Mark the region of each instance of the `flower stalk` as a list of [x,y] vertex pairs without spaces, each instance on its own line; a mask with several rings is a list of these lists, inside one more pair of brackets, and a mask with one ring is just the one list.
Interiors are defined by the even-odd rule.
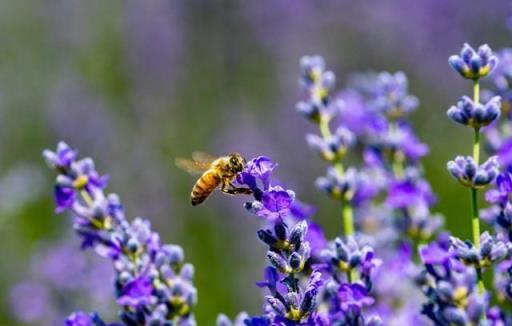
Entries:
[[[471,189],[472,213],[472,228],[473,242],[476,248],[480,250],[480,221],[478,205],[478,192],[477,188],[473,187]],[[475,126],[474,131],[473,154],[473,159],[477,167],[479,166],[480,150],[480,128]],[[477,267],[477,280],[479,293],[481,294],[485,293],[485,286],[484,281],[482,275],[483,272],[481,267]],[[473,86],[473,101],[475,105],[479,104],[480,93],[479,80],[475,78]]]

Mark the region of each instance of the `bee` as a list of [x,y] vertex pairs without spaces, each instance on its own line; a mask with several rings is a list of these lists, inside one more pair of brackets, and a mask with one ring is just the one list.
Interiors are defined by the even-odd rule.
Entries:
[[196,206],[204,202],[211,194],[214,190],[220,187],[221,191],[230,195],[247,194],[253,193],[250,188],[234,187],[233,182],[238,174],[245,168],[246,160],[238,153],[234,153],[224,156],[216,157],[200,152],[194,152],[191,159],[180,158],[176,159],[176,166],[192,174],[202,174],[194,185],[191,192],[191,205]]

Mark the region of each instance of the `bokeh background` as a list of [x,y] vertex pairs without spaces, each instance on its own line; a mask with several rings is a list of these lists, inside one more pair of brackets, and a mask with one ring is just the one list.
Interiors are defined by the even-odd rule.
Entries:
[[72,235],[68,217],[54,214],[52,199],[53,174],[47,170],[41,158],[42,148],[53,148],[60,139],[81,150],[81,154],[94,157],[99,170],[111,175],[109,190],[120,194],[130,217],[147,216],[164,241],[183,245],[188,260],[195,265],[199,304],[195,312],[199,325],[211,325],[219,311],[232,316],[242,309],[254,314],[260,311],[261,297],[254,284],[260,278],[265,261],[264,247],[259,244],[254,233],[261,222],[243,210],[243,199],[214,195],[204,206],[190,207],[188,193],[195,180],[174,166],[173,159],[200,150],[218,154],[238,151],[249,157],[264,153],[280,163],[276,176],[303,200],[318,207],[315,218],[332,238],[341,228],[336,206],[313,188],[314,179],[325,172],[323,163],[306,148],[303,135],[312,128],[293,109],[301,94],[297,87],[299,58],[305,54],[322,54],[337,76],[340,89],[352,73],[360,71],[403,70],[409,76],[411,92],[419,97],[422,106],[412,119],[420,137],[432,150],[424,163],[428,177],[439,197],[438,211],[445,215],[447,226],[463,237],[469,237],[467,192],[450,178],[444,164],[457,154],[469,153],[471,137],[465,128],[456,128],[446,119],[445,111],[459,96],[469,93],[471,87],[448,68],[447,57],[460,49],[463,43],[489,43],[494,50],[512,45],[512,32],[506,27],[511,4],[504,0],[471,1],[463,0],[388,1],[216,0],[87,0],[3,0],[0,4],[0,229],[0,325],[51,325],[74,309],[97,309],[107,315],[113,315],[109,262],[78,252],[79,243]]

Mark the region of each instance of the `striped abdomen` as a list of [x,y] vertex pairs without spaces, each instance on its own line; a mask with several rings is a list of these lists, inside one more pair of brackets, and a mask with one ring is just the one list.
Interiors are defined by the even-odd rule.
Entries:
[[199,205],[200,204],[207,199],[208,196],[220,185],[221,179],[215,170],[211,169],[203,173],[194,186],[191,193],[191,202],[193,206]]

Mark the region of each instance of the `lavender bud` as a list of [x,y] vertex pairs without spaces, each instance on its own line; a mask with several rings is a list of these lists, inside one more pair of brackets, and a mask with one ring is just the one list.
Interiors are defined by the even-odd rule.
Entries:
[[278,314],[285,315],[286,313],[286,309],[284,305],[281,301],[276,298],[272,296],[265,296],[265,300]]
[[308,228],[307,222],[303,219],[302,221],[296,224],[292,230],[290,234],[290,241],[289,239],[290,244],[292,244],[296,246],[300,243],[304,241],[304,238],[307,232]]
[[268,251],[267,253],[267,257],[272,265],[278,270],[283,273],[287,274],[291,272],[291,269],[287,262],[278,254],[272,251]]
[[299,272],[303,267],[303,261],[301,255],[296,252],[295,252],[291,254],[289,258],[289,265],[291,268],[293,272]]
[[453,55],[449,57],[449,63],[452,68],[460,74],[463,78],[477,80],[488,75],[497,65],[498,61],[497,56],[493,54],[491,48],[486,44],[480,46],[476,52],[469,44],[465,43],[459,55]]
[[318,123],[320,120],[320,110],[318,106],[313,103],[309,102],[298,102],[296,106],[296,110],[303,116],[309,120],[314,121],[312,122]]
[[489,184],[495,179],[499,172],[499,164],[496,156],[490,157],[485,163],[480,166],[476,165],[472,157],[457,156],[454,161],[448,161],[447,168],[452,176],[465,186],[475,188],[483,188]]
[[287,225],[282,221],[277,221],[274,226],[274,232],[277,238],[281,241],[283,241],[287,239],[288,234],[287,229]]
[[452,106],[447,112],[448,117],[452,120],[460,124],[475,128],[481,128],[488,125],[494,121],[499,117],[501,109],[501,97],[497,96],[493,97],[486,104],[474,103],[468,96],[464,96],[458,101],[456,106]]
[[258,230],[257,233],[258,238],[264,243],[271,247],[273,247],[278,241],[276,237],[274,237],[271,231],[267,229],[268,230]]

